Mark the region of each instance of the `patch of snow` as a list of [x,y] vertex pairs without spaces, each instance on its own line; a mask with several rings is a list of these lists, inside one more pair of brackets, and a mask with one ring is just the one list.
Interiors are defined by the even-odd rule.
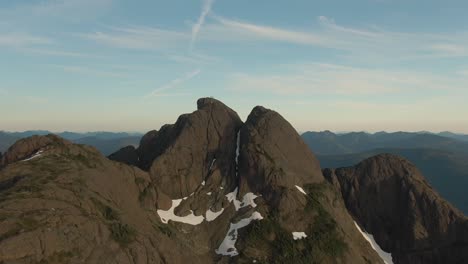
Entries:
[[224,189],[222,186],[218,187],[222,190]]
[[294,240],[298,240],[306,238],[307,236],[305,232],[292,232],[293,238]]
[[238,163],[238,158],[240,154],[240,129],[237,134],[236,145],[236,157],[235,159],[237,165]]
[[188,198],[186,196],[185,198],[174,200],[172,200],[172,205],[170,209],[166,211],[162,210],[157,210],[157,212],[160,217],[162,222],[166,224],[171,220],[175,222],[179,222],[192,225],[196,225],[200,224],[204,221],[204,217],[202,216],[195,216],[192,210],[190,210],[190,214],[186,216],[182,217],[175,215],[174,210],[179,206],[183,199],[184,200]]
[[207,209],[206,216],[206,221],[209,222],[213,221],[214,220],[222,214],[224,210],[224,209],[223,207],[220,211],[216,212],[211,211],[210,208],[208,211]]
[[307,195],[307,194],[304,190],[304,189],[297,185],[294,186],[299,190],[299,191],[305,195]]
[[210,196],[212,195],[212,192],[207,192],[209,193],[205,193]]
[[43,152],[43,150],[40,150],[34,154],[30,157],[26,159],[22,160],[23,161],[28,161],[36,158],[41,156]]
[[211,171],[216,161],[216,159],[215,157],[212,161],[210,166],[209,169]]
[[[245,194],[243,198],[242,203],[240,203],[239,208],[239,209],[250,205],[253,208],[255,208],[257,205],[254,201],[258,196],[250,192],[250,193]],[[236,208],[238,211],[237,207]]]
[[236,155],[235,159],[236,167],[236,178],[238,175],[238,169],[239,171],[238,165],[238,161],[240,153],[240,129],[237,134],[236,145],[237,143],[236,150]]
[[259,220],[263,219],[263,218],[260,213],[256,212],[254,212],[249,218],[243,219],[236,223],[231,223],[230,226],[229,231],[228,231],[226,236],[223,241],[219,247],[215,252],[220,255],[230,256],[231,257],[236,256],[239,254],[235,246],[238,236],[238,229],[242,228],[248,225],[254,220]]
[[203,186],[205,186],[206,182],[205,180],[200,184]]
[[369,242],[371,246],[378,254],[384,262],[386,264],[393,264],[393,261],[391,253],[388,253],[382,250],[375,240],[373,236],[373,235],[367,233],[360,228],[358,224],[354,221],[354,223],[359,232],[362,234],[365,239]]
[[232,201],[236,200],[237,192],[238,192],[238,188],[236,187],[234,191],[225,195],[227,198],[229,202],[234,202]]
[[234,205],[236,210],[237,211],[242,208],[250,205],[251,206],[254,208],[257,206],[255,202],[254,201],[258,196],[252,193],[251,192],[244,195],[242,199],[242,201],[238,200],[237,199],[238,189],[236,186],[236,189],[232,192],[225,195],[227,198],[229,202],[233,202]]

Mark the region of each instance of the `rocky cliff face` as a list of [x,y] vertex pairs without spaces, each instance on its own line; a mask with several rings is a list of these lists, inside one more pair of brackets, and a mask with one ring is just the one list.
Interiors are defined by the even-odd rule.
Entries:
[[[196,111],[179,117],[175,124],[164,126],[145,135],[138,148],[126,147],[106,158],[93,148],[68,142],[55,136],[33,137],[16,142],[2,158],[0,173],[0,263],[268,263],[384,263],[357,229],[342,197],[339,177],[334,177],[333,185],[326,181],[314,156],[291,125],[276,112],[260,107],[255,107],[244,124],[234,111],[215,99],[205,98],[198,101]],[[431,207],[423,207],[422,212],[431,214]],[[359,222],[366,230],[370,230],[364,221]]]
[[395,263],[465,263],[468,259],[468,219],[460,212],[439,196],[431,187],[417,169],[405,159],[391,155],[378,155],[362,162],[354,167],[331,170],[324,170],[324,176],[341,191],[348,210],[362,227],[369,233],[373,234],[375,239],[384,250],[391,252]]

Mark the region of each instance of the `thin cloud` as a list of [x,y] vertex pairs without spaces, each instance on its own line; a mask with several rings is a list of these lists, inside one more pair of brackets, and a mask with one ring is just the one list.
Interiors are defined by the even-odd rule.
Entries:
[[14,5],[10,8],[6,9],[0,9],[0,16],[6,21],[21,23],[25,21],[32,22],[42,23],[56,19],[63,21],[76,22],[81,22],[85,19],[90,19],[107,10],[112,4],[114,0],[45,0],[43,1],[35,1],[32,3],[21,3]]
[[113,27],[110,32],[98,32],[86,34],[78,34],[83,38],[91,40],[109,46],[117,48],[122,48],[142,50],[170,49],[182,44],[182,42],[190,38],[188,34],[181,32],[149,27]]
[[228,90],[250,93],[255,92],[286,96],[320,95],[341,96],[374,96],[399,95],[407,97],[409,94],[428,95],[434,92],[459,93],[464,90],[468,82],[464,76],[445,76],[422,72],[372,69],[329,64],[299,64],[295,65],[284,65],[276,69],[283,74],[266,74],[262,75],[246,73],[234,73],[228,79],[227,84]]
[[76,74],[80,74],[92,76],[105,77],[128,77],[128,75],[124,73],[111,71],[107,71],[86,67],[81,66],[65,65],[59,65],[49,64],[46,66],[49,66],[63,70],[64,72]]
[[257,39],[264,39],[287,42],[298,44],[315,45],[326,45],[330,41],[326,37],[308,32],[304,32],[261,25],[229,19],[217,16],[216,19],[222,27],[215,25],[210,28],[211,32],[221,34],[225,32],[223,36],[230,35],[234,38],[241,41],[246,38]]
[[201,69],[198,69],[191,72],[190,72],[183,76],[173,80],[166,84],[154,90],[149,94],[146,96],[149,97],[164,96],[168,96],[168,95],[167,91],[173,89],[195,77],[201,73]]
[[343,32],[366,37],[370,37],[374,38],[377,37],[381,37],[382,35],[377,32],[367,31],[369,30],[357,29],[348,27],[340,26],[335,23],[334,19],[326,17],[327,16],[319,16],[318,19],[319,23],[323,26],[330,29]]
[[202,11],[199,17],[197,22],[193,25],[192,30],[192,34],[190,44],[190,51],[193,50],[194,45],[196,41],[198,35],[202,27],[205,22],[206,16],[211,12],[212,4],[213,6],[215,0],[203,0],[203,4]]
[[65,57],[69,57],[90,58],[103,58],[103,56],[99,55],[94,55],[85,53],[77,52],[66,51],[56,50],[37,48],[21,48],[20,51],[24,52],[33,53],[31,54],[50,56]]
[[[374,26],[370,27],[358,27],[338,25],[333,18],[322,16],[317,17],[318,27],[313,27],[308,30],[298,30],[271,26],[226,18],[218,16],[213,16],[215,23],[206,24],[199,38],[208,42],[251,43],[255,41],[284,43],[333,49],[343,51],[339,56],[354,63],[373,61],[389,62],[426,59],[437,59],[449,57],[463,57],[468,55],[468,32],[448,33],[439,33],[435,34],[412,32],[396,32],[383,29]],[[449,39],[451,43],[444,43]]]
[[55,43],[52,39],[45,37],[28,34],[22,33],[7,33],[5,34],[1,34],[0,37],[0,46],[15,47],[15,48],[20,47],[24,47],[40,45],[49,45]]

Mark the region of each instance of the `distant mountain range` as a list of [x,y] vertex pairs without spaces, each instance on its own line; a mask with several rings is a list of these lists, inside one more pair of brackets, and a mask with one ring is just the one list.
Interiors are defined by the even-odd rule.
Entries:
[[321,132],[306,132],[302,134],[304,140],[314,152],[320,155],[338,155],[364,152],[378,148],[417,148],[436,149],[468,153],[468,136],[445,132],[438,134],[434,134],[423,132],[414,133],[408,132],[398,132],[392,133],[380,132],[373,134],[362,132],[354,132],[343,134],[336,134],[329,131]]
[[0,152],[4,152],[17,141],[17,140],[35,135],[43,135],[54,134],[78,144],[84,144],[94,146],[104,155],[108,155],[125,146],[132,145],[138,147],[142,134],[138,133],[114,132],[87,132],[85,133],[69,132],[54,133],[49,131],[39,130],[32,130],[34,131],[14,132],[10,132],[0,131]]

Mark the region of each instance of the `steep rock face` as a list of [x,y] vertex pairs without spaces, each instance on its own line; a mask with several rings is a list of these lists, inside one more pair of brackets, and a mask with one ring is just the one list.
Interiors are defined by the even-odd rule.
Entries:
[[466,263],[468,259],[468,220],[464,215],[439,196],[431,187],[417,169],[405,159],[395,156],[386,154],[373,157],[366,160],[354,167],[323,171],[326,178],[340,189],[348,209],[353,216],[367,232],[373,234],[376,240],[384,250],[391,252],[395,263]]
[[161,154],[156,157],[152,163],[149,173],[162,189],[171,197],[186,197],[193,193],[202,182],[210,183],[212,182],[218,185],[230,187],[234,184],[232,177],[235,173],[235,155],[237,133],[243,123],[235,112],[217,100],[209,98],[198,99],[198,110],[190,114],[182,115],[174,126],[163,129],[157,134],[164,134],[164,136],[157,136],[165,138],[160,144],[166,145]]
[[[197,111],[190,114],[181,115],[174,125],[165,125],[158,131],[154,130],[147,133],[142,139],[136,153],[138,161],[136,165],[142,169],[148,171],[164,192],[171,197],[176,198],[186,197],[195,192],[202,182],[211,183],[232,189],[236,184],[234,177],[235,173],[235,155],[237,133],[243,123],[235,112],[218,100],[210,98],[202,98],[197,101]],[[108,158],[135,166],[134,160],[135,154],[130,149],[126,149],[112,155]],[[124,152],[128,156],[121,159],[117,158]]]
[[[241,231],[239,246],[241,253],[239,262],[249,262],[256,260],[267,263],[351,263],[381,263],[382,261],[358,232],[340,197],[324,179],[317,160],[292,126],[277,113],[262,107],[255,107],[249,116],[240,133],[239,169],[238,173],[240,185],[239,201],[251,192],[257,196],[255,209],[265,217],[260,221],[255,222]],[[303,234],[303,239],[296,238],[293,234]]]
[[[274,111],[258,106],[253,109],[240,133],[242,149],[241,147],[241,164],[240,168],[241,174],[251,189],[255,191],[262,191],[262,188],[293,187],[297,185],[301,186],[305,184],[318,183],[323,181],[323,178],[318,161],[301,138],[296,131],[284,118]],[[288,168],[287,174],[283,169]]]

